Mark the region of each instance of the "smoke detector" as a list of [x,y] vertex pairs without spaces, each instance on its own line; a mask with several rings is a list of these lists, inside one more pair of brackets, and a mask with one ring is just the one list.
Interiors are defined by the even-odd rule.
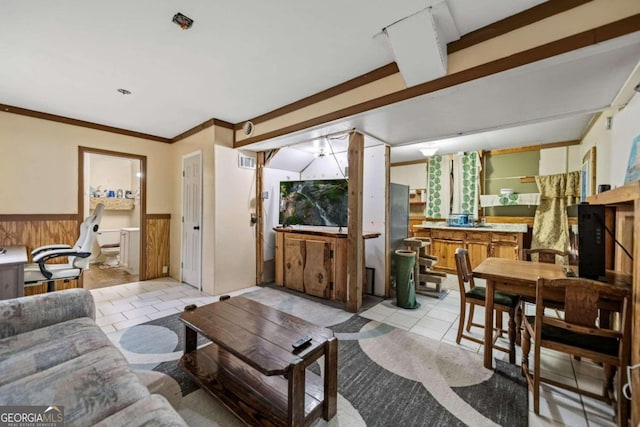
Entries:
[[242,128],[243,132],[246,136],[250,136],[253,135],[254,131],[254,125],[251,121],[247,121],[243,124]]

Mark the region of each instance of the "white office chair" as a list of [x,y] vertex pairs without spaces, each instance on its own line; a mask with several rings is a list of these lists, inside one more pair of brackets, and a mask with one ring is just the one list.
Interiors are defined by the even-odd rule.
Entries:
[[[80,226],[80,235],[74,246],[59,244],[48,245],[37,248],[31,252],[34,263],[25,265],[24,274],[25,286],[40,284],[47,281],[47,292],[55,291],[55,280],[63,280],[78,279],[89,263],[89,258],[92,254],[93,245],[104,210],[104,205],[100,203],[96,207],[93,214],[86,218]],[[63,264],[47,264],[47,261],[58,257],[68,257],[68,262]]]

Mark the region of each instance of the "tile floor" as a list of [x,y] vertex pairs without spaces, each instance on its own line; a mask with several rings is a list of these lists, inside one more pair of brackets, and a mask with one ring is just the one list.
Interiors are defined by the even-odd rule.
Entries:
[[[181,311],[188,304],[200,305],[216,301],[217,297],[204,294],[189,286],[170,279],[158,279],[144,282],[137,282],[92,290],[97,309],[96,321],[107,334]],[[459,293],[455,276],[448,276],[444,286],[452,290],[441,300],[420,295],[416,296],[421,306],[413,311],[397,308],[393,300],[387,300],[359,314],[363,317],[386,323],[455,346],[459,309]],[[544,384],[541,391],[540,415],[536,416],[532,410],[532,396],[530,396],[529,426],[613,426],[613,411],[611,407],[599,401]],[[545,351],[541,361],[544,374],[563,382],[598,391],[601,385],[602,369],[590,361],[575,361],[571,357],[552,351]],[[460,345],[471,352],[482,353],[482,346],[464,339]],[[484,310],[480,308],[475,311],[474,320],[483,324]],[[494,350],[494,356],[508,360],[508,354]],[[472,334],[482,338],[482,329],[472,327]],[[258,288],[253,287],[229,294],[235,296]],[[520,347],[516,360],[520,363]]]

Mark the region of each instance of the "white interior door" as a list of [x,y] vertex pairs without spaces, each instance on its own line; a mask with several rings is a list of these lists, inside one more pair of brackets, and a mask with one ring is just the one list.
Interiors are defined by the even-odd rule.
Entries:
[[201,290],[201,270],[202,236],[201,224],[202,212],[202,153],[199,151],[183,157],[183,187],[182,226],[182,257],[181,261],[182,271],[182,282],[189,284]]

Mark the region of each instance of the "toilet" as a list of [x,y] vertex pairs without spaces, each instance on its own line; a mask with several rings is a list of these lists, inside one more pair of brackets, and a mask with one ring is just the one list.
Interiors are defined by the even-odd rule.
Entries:
[[101,252],[101,256],[104,256],[104,260],[102,263],[109,266],[114,267],[119,265],[120,243],[120,229],[106,229],[98,231],[96,238]]

